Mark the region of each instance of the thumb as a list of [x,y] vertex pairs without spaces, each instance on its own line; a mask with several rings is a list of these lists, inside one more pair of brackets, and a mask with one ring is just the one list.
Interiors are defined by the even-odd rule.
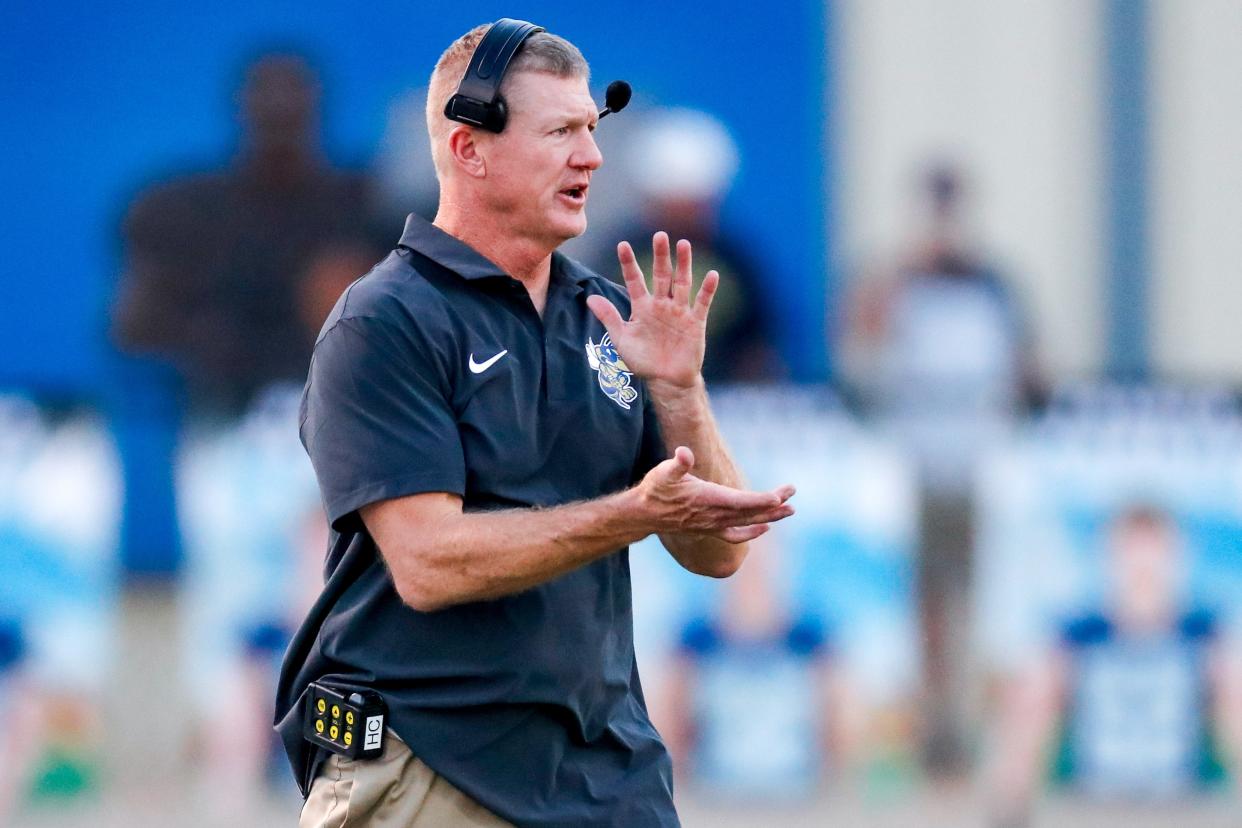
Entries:
[[613,303],[603,296],[597,295],[589,295],[586,301],[589,308],[604,326],[615,342],[624,322],[619,312]]
[[672,456],[658,464],[649,471],[644,479],[658,486],[677,483],[686,477],[694,463],[693,453],[687,448],[683,446],[677,448]]
[[680,446],[675,449],[673,456],[664,462],[670,466],[668,477],[669,482],[675,482],[685,477],[694,466],[694,454],[688,447]]

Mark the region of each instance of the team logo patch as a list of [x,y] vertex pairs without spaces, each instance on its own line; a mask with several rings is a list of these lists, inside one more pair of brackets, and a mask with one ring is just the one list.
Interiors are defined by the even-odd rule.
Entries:
[[638,397],[638,392],[631,384],[633,375],[614,347],[609,334],[605,334],[600,343],[594,343],[589,337],[585,347],[590,367],[596,371],[600,388],[606,396],[628,411],[631,403]]

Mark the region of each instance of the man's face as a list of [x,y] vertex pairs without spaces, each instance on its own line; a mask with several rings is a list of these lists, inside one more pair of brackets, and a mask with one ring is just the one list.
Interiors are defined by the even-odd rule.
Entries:
[[1172,612],[1183,576],[1178,538],[1173,527],[1161,524],[1133,523],[1114,528],[1112,554],[1114,599],[1117,609],[1125,618],[1158,621]]
[[487,167],[486,194],[496,214],[502,216],[509,232],[553,246],[584,233],[587,223],[585,208],[592,173],[603,161],[592,135],[598,114],[584,78],[561,78],[544,73],[524,72],[510,78],[505,92],[509,113],[506,129],[499,135],[487,135],[483,147]]
[[295,56],[272,54],[260,59],[248,70],[246,82],[241,93],[242,114],[253,141],[261,151],[298,149],[311,140],[317,117],[319,91],[317,82],[309,66],[301,59]]

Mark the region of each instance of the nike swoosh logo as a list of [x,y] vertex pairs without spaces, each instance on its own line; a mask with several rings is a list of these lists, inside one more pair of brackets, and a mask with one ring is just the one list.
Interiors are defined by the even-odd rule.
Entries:
[[476,362],[473,354],[470,354],[469,361],[469,368],[472,373],[476,374],[480,374],[488,369],[508,353],[507,349],[500,352],[492,357],[481,363]]

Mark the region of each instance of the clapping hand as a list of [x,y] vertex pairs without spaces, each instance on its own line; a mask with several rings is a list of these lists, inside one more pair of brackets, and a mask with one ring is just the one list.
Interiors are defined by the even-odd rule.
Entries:
[[683,533],[717,538],[731,544],[745,543],[767,532],[770,524],[794,515],[794,508],[788,501],[795,492],[794,486],[787,484],[766,492],[750,491],[717,484],[691,474],[695,461],[694,453],[685,446],[676,449],[671,457],[650,470],[638,486],[645,512],[653,522],[655,530],[662,533]]

